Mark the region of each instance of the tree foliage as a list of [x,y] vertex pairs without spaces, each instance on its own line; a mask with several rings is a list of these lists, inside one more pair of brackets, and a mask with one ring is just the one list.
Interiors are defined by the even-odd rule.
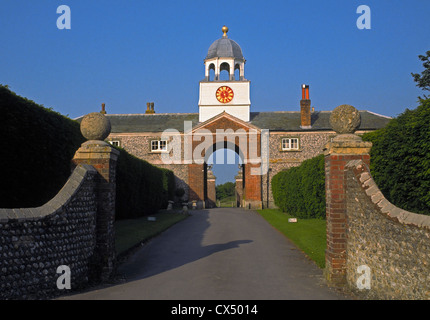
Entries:
[[398,117],[391,120],[386,127],[364,135],[363,139],[373,142],[371,152],[371,171],[375,181],[383,194],[388,200],[397,206],[409,211],[430,215],[430,99],[426,99],[414,110],[407,109]]
[[[428,51],[427,51],[425,56],[423,55],[418,55],[419,59],[423,62],[423,65],[424,69],[421,74],[415,73],[411,73],[413,77],[415,82],[416,82],[418,87],[424,89],[422,90],[430,91],[430,50]],[[425,99],[430,98],[425,95],[424,94]]]
[[216,186],[216,198],[217,200],[221,200],[225,198],[230,197],[235,195],[235,183],[231,182],[226,182],[226,183]]

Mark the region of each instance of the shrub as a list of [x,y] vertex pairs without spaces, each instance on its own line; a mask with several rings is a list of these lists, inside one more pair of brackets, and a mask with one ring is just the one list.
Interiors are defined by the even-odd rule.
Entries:
[[175,192],[175,194],[178,198],[182,198],[184,196],[185,192],[185,190],[181,187],[179,188],[177,188]]
[[381,191],[388,200],[397,206],[409,211],[430,215],[430,103],[430,99],[420,100],[421,104],[414,110],[407,109],[397,117],[392,119],[385,128],[363,135],[363,139],[372,142],[370,170],[374,179]]
[[271,183],[274,200],[276,205],[283,211],[300,218],[316,218],[325,219],[325,182],[324,159],[323,155],[318,156],[304,161],[300,166],[291,168],[280,172],[273,177]]

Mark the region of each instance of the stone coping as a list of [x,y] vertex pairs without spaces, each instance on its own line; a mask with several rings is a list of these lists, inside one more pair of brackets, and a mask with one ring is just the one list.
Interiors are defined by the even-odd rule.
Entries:
[[361,187],[369,198],[370,201],[375,204],[376,207],[381,214],[386,217],[402,224],[430,230],[430,216],[410,212],[397,207],[387,200],[379,189],[370,173],[368,166],[361,160],[352,160],[346,164],[345,170],[353,170],[358,183],[360,183]]
[[36,220],[56,213],[59,211],[70,202],[81,186],[84,182],[87,175],[90,174],[94,175],[98,172],[92,166],[85,164],[79,164],[73,171],[71,175],[61,190],[57,194],[55,197],[40,207],[28,208],[12,208],[0,209],[0,223],[6,223],[10,220]]

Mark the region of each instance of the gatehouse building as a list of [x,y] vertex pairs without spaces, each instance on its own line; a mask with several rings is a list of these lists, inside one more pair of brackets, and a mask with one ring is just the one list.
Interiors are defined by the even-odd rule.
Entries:
[[[137,157],[145,160],[154,165],[172,170],[175,174],[177,188],[183,188],[185,193],[181,201],[192,202],[198,207],[215,207],[215,178],[207,161],[215,151],[224,148],[233,150],[238,154],[241,160],[236,178],[237,206],[249,208],[259,208],[274,207],[270,183],[272,177],[281,171],[298,165],[305,160],[321,154],[324,147],[336,134],[332,129],[329,121],[331,112],[314,110],[311,106],[309,86],[305,84],[297,84],[302,93],[302,98],[296,107],[290,110],[272,112],[252,110],[250,98],[251,82],[246,78],[245,69],[246,62],[241,47],[227,35],[228,27],[222,27],[223,36],[212,43],[204,60],[204,78],[198,83],[199,89],[198,112],[184,113],[157,113],[154,103],[147,102],[146,112],[141,114],[105,114],[111,122],[111,133],[107,139],[110,143],[121,147]],[[360,111],[361,123],[356,133],[360,134],[384,127],[391,118],[364,110]]]

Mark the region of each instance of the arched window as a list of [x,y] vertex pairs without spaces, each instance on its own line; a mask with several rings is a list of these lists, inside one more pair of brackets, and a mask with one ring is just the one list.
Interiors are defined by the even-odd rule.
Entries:
[[220,66],[220,80],[225,81],[231,80],[230,79],[230,66],[227,62],[223,62]]
[[209,72],[209,76],[208,80],[210,81],[214,81],[215,79],[215,66],[212,62],[209,66],[208,70]]
[[237,64],[235,66],[234,72],[235,80],[237,81],[241,80],[240,75],[240,66],[241,65]]

